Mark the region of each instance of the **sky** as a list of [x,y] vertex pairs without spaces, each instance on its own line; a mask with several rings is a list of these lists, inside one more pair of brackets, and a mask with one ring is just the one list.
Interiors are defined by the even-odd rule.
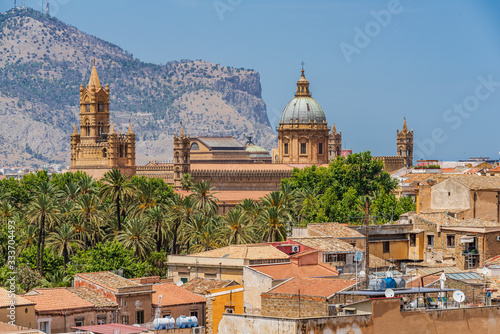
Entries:
[[[282,109],[294,95],[303,60],[312,95],[324,109],[330,127],[334,122],[343,135],[343,146],[356,152],[369,150],[375,155],[396,155],[396,129],[402,129],[404,116],[414,132],[414,159],[455,160],[478,156],[500,159],[500,147],[497,132],[500,116],[500,1],[492,0],[179,0],[85,0],[50,0],[51,14],[87,33],[116,44],[143,61],[159,64],[182,59],[201,59],[222,65],[255,69],[260,73],[264,99],[273,129],[277,126]],[[0,0],[0,12],[13,7],[14,0]],[[39,10],[42,5],[42,0],[24,0],[26,5]]]

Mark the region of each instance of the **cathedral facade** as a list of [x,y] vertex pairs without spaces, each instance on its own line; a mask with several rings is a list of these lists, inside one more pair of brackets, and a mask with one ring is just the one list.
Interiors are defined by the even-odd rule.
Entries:
[[113,125],[110,121],[109,104],[109,100],[110,92],[108,83],[104,88],[100,82],[94,60],[94,64],[88,84],[85,88],[81,84],[80,89],[80,132],[78,132],[76,123],[71,138],[71,165],[70,169],[74,171],[78,170],[83,171],[92,176],[98,178],[102,177],[106,172],[112,169],[118,169],[129,175],[134,175],[136,171],[135,158],[135,136],[130,123],[127,134],[116,133]]

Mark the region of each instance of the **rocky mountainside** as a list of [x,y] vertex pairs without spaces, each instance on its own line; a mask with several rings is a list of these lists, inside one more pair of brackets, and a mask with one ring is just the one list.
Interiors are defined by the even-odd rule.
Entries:
[[181,60],[159,65],[142,62],[117,46],[87,34],[54,18],[31,9],[15,9],[0,15],[0,166],[27,166],[49,162],[69,164],[69,137],[74,124],[78,122],[80,84],[87,84],[90,74],[92,59],[96,57],[96,64],[102,84],[109,83],[111,95],[110,107],[112,120],[117,130],[126,131],[130,119],[137,138],[137,164],[144,164],[151,160],[169,160],[172,155],[172,136],[179,131],[181,120],[187,133],[191,135],[217,135],[234,136],[242,141],[248,135],[252,135],[257,144],[269,149],[276,144],[276,136],[269,123],[265,104],[261,97],[260,75],[257,71],[225,67],[200,60]]

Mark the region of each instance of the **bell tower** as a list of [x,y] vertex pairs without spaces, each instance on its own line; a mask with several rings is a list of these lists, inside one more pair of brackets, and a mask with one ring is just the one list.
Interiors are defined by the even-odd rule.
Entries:
[[180,132],[178,136],[174,136],[174,184],[176,188],[181,188],[181,179],[182,175],[190,172],[190,138],[184,134],[184,130],[181,122]]
[[342,133],[341,131],[337,133],[336,126],[334,122],[330,135],[329,133],[329,143],[328,147],[329,153],[329,159],[330,161],[336,159],[336,157],[341,155],[342,153]]
[[397,130],[397,157],[405,157],[405,165],[410,168],[413,164],[413,130],[409,131],[407,125],[406,118],[404,118],[404,123],[402,131]]
[[83,84],[80,87],[80,129],[81,139],[83,143],[87,143],[94,142],[105,133],[109,133],[109,84],[104,87],[101,85],[95,64],[95,59],[88,84],[84,90]]

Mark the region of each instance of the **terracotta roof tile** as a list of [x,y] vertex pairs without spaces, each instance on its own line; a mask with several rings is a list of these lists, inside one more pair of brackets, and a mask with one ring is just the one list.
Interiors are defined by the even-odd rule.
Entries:
[[304,277],[300,278],[293,278],[283,283],[268,291],[266,294],[290,294],[295,295],[299,294],[300,289],[300,295],[309,296],[316,296],[328,298],[338,292],[355,285],[355,282],[351,280],[347,280],[324,278],[307,278]]
[[[153,284],[153,290],[157,293],[153,293],[152,304],[160,306],[170,306],[187,304],[202,303],[206,302],[206,299],[188,290],[183,287],[180,287],[174,284]],[[160,301],[160,295],[161,297],[161,304]]]
[[75,276],[79,276],[109,289],[115,291],[119,288],[129,287],[140,286],[141,284],[135,282],[127,279],[115,274],[108,271],[102,271],[104,272],[80,273],[76,274]]
[[498,166],[489,170],[487,171],[490,172],[500,172],[500,166]]
[[220,248],[199,253],[187,255],[188,256],[203,257],[226,258],[233,258],[254,260],[269,259],[289,259],[289,255],[279,250],[273,246],[268,244],[248,244],[244,245],[234,245]]
[[250,266],[248,267],[267,275],[273,278],[273,280],[282,280],[289,279],[295,277],[326,277],[337,276],[339,272],[322,265],[304,265],[300,266],[296,264],[292,263],[285,263],[281,264],[261,265]]
[[325,252],[346,252],[355,251],[355,248],[351,245],[334,237],[295,237],[289,239],[293,241],[313,249],[318,250]]
[[77,309],[94,307],[94,304],[78,296],[70,291],[66,288],[41,288],[37,288],[24,295],[24,298],[36,303],[35,308],[36,311],[48,311]]
[[418,220],[419,219],[443,226],[450,227],[500,227],[500,223],[493,221],[477,218],[465,220],[456,219],[446,214],[447,213],[422,213],[415,216]]
[[183,286],[183,288],[189,291],[200,295],[204,295],[210,290],[223,288],[236,285],[239,285],[239,283],[235,281],[231,280],[219,280],[209,279],[198,277],[186,282]]
[[477,190],[481,189],[488,190],[496,190],[500,189],[500,178],[492,176],[487,176],[469,175],[467,176],[463,176],[454,178],[454,180],[461,183],[467,187],[471,189]]
[[[11,300],[9,296],[9,291],[3,288],[0,288],[0,308],[6,307],[10,306],[10,302]],[[15,305],[17,306],[21,306],[32,305],[35,303],[31,301],[18,295],[15,295]]]
[[355,230],[350,228],[347,226],[337,223],[321,223],[317,224],[307,224],[307,228],[317,232],[324,236],[340,238],[364,238],[364,235]]
[[119,305],[113,301],[98,294],[91,290],[86,287],[68,287],[67,290],[71,292],[77,296],[93,304],[94,306],[99,308],[104,307],[116,307]]

